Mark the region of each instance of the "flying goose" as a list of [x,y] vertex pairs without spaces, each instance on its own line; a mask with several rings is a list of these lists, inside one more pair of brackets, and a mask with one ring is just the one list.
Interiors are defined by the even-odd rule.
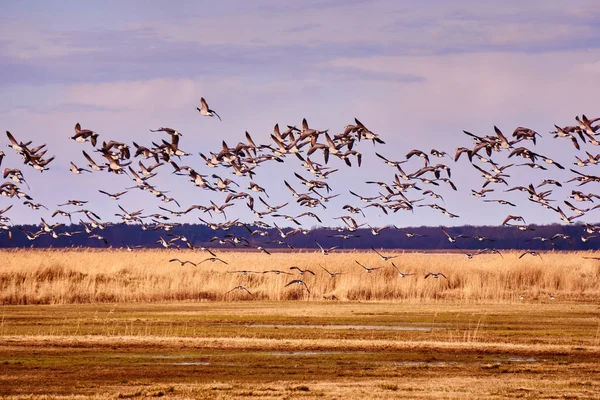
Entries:
[[196,264],[199,265],[205,262],[209,261],[213,263],[217,261],[218,261],[224,264],[228,265],[229,263],[217,257],[210,257]]
[[541,254],[535,251],[527,251],[523,253],[519,256],[519,260],[520,259],[526,255],[538,256],[541,260],[542,259]]
[[339,275],[343,274],[343,272],[337,272],[333,273],[329,271],[325,268],[319,264],[319,268],[320,267],[332,278],[334,278]]
[[71,166],[70,171],[75,174],[80,174],[83,172],[92,172],[89,170],[84,168],[80,168],[76,166],[73,162],[70,162]]
[[314,276],[315,276],[315,273],[312,271],[308,269],[300,269],[300,268],[296,266],[292,266],[291,268],[290,266],[290,270],[296,270],[298,271],[300,275],[305,275],[303,274],[308,273]]
[[436,279],[440,277],[440,276],[446,279],[446,280],[448,279],[443,273],[439,272],[435,273],[429,272],[425,275],[424,279],[426,279],[430,276]]
[[96,132],[86,129],[81,129],[80,123],[76,123],[75,127],[74,127],[76,134],[70,138],[68,138],[80,143],[84,143],[88,141],[95,147],[99,136]]
[[287,287],[291,285],[297,284],[298,285],[303,285],[306,289],[309,295],[310,293],[310,291],[308,287],[304,281],[300,280],[293,280],[289,282],[284,286]]
[[119,200],[120,196],[124,195],[125,194],[129,192],[127,191],[125,191],[112,194],[102,190],[97,190],[101,193],[106,195],[111,199],[115,200]]
[[177,258],[173,258],[175,259],[170,259],[169,262],[177,262],[181,265],[179,266],[185,266],[183,265],[189,264],[193,266],[197,266],[197,264],[191,261],[186,260],[184,261],[181,260]]
[[394,263],[393,262],[391,263],[393,267],[397,271],[399,276],[402,278],[409,276],[416,275],[416,273],[402,273]]
[[335,249],[339,247],[340,246],[335,246],[328,249],[324,248],[315,240],[314,240],[318,247],[320,248],[322,255],[329,255],[330,252]]
[[371,248],[376,254],[380,256],[383,261],[387,261],[391,259],[399,257],[397,256],[399,255],[393,256],[385,256],[378,252],[372,245]]
[[220,121],[222,121],[221,117],[213,110],[210,109],[207,103],[203,97],[201,97],[200,101],[201,105],[201,108],[196,107],[196,108],[200,113],[201,115],[206,116],[212,117],[216,116],[218,117]]
[[246,292],[251,296],[254,296],[245,286],[239,285],[237,286],[236,286],[232,289],[225,293],[225,295],[226,295],[234,291],[238,290],[242,290]]
[[364,269],[366,273],[371,273],[371,272],[381,268],[382,267],[373,267],[369,268],[365,266],[356,260],[355,261],[356,263]]

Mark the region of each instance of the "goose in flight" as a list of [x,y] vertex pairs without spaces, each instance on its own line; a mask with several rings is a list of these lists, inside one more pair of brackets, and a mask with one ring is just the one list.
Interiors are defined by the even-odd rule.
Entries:
[[102,190],[97,190],[101,193],[107,195],[110,199],[117,200],[123,195],[127,193],[129,191],[125,191],[112,194]]
[[440,277],[440,276],[446,279],[446,280],[448,279],[443,273],[439,272],[435,273],[429,272],[425,275],[424,279],[426,279],[430,276],[436,279]]
[[293,280],[289,282],[284,286],[287,287],[291,285],[297,284],[298,285],[303,285],[306,289],[309,295],[310,293],[310,291],[308,287],[304,281],[302,280]]
[[214,263],[214,262],[218,261],[227,265],[229,263],[217,257],[210,257],[198,263],[197,262],[197,267],[198,266],[203,263],[209,261]]
[[201,108],[196,107],[196,108],[200,113],[201,115],[206,116],[212,117],[217,116],[221,122],[222,120],[221,118],[214,110],[210,109],[207,103],[203,97],[202,96],[200,100],[201,106]]
[[376,254],[380,256],[383,261],[387,261],[391,259],[399,257],[397,256],[399,255],[393,256],[385,256],[378,252],[372,245],[371,248]]
[[306,269],[303,270],[296,266],[292,266],[291,268],[290,266],[290,270],[296,270],[298,271],[300,275],[304,275],[306,273],[313,274],[311,275],[315,276],[315,274],[313,271]]
[[382,267],[373,267],[369,268],[365,266],[356,260],[355,261],[356,263],[364,269],[366,273],[371,273],[371,272],[381,268]]
[[393,262],[391,263],[393,267],[398,273],[398,275],[402,278],[409,276],[416,275],[416,273],[402,273],[396,265]]
[[526,255],[538,256],[541,260],[542,259],[541,254],[535,251],[527,251],[523,253],[519,256],[519,260],[520,259]]
[[91,171],[87,169],[78,167],[72,162],[70,162],[71,166],[70,171],[74,174],[82,174],[82,172],[90,172],[91,174]]
[[74,127],[76,134],[70,138],[68,138],[80,143],[84,143],[88,141],[95,147],[97,142],[97,139],[99,135],[95,132],[91,130],[87,129],[81,129],[80,123],[76,123],[75,127]]
[[339,275],[343,274],[343,272],[331,272],[329,271],[325,268],[319,264],[319,268],[320,267],[332,278],[333,278]]
[[169,262],[177,262],[181,265],[179,266],[183,266],[189,263],[190,264],[193,266],[197,266],[197,264],[191,261],[186,260],[184,261],[181,260],[177,258],[173,258],[175,259],[170,259]]
[[329,255],[330,252],[335,249],[339,247],[340,246],[335,246],[328,249],[324,248],[315,240],[315,242],[320,249],[322,254],[325,255]]
[[242,290],[246,292],[251,296],[253,296],[253,295],[245,286],[239,285],[237,286],[236,286],[232,289],[225,293],[225,295],[226,295],[234,291],[238,290]]

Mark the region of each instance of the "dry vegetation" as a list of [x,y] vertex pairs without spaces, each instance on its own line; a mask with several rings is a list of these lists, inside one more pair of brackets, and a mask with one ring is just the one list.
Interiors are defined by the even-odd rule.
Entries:
[[177,399],[205,398],[332,399],[444,398],[449,399],[513,398],[596,398],[600,390],[600,309],[597,305],[573,303],[463,304],[408,304],[396,302],[271,302],[267,301],[233,302],[212,302],[3,306],[0,325],[0,397],[20,399],[86,399],[163,397]]
[[[0,252],[2,267],[0,274],[0,304],[58,304],[112,302],[118,303],[206,300],[375,300],[409,302],[456,301],[465,303],[516,302],[540,300],[547,301],[550,296],[563,300],[587,302],[597,301],[600,296],[600,261],[582,258],[595,254],[580,252],[544,252],[541,258],[527,255],[519,260],[519,252],[507,252],[502,255],[479,255],[470,260],[461,254],[419,253],[395,253],[383,251],[387,255],[399,255],[392,261],[404,272],[415,272],[416,276],[400,278],[389,261],[385,262],[372,252],[338,252],[326,256],[313,252],[264,254],[245,252],[219,252],[219,256],[230,264],[205,262],[197,267],[168,262],[172,257],[199,262],[208,257],[207,253],[188,251],[143,250],[131,252],[120,250],[5,250]],[[252,273],[244,275],[230,271],[247,270],[262,272],[273,269],[294,272],[294,275]],[[294,265],[314,271],[317,276],[301,275],[288,269]],[[449,279],[423,279],[426,272],[443,272]],[[301,285],[285,286],[291,280],[302,278],[310,289],[310,295]],[[226,293],[238,285],[244,285],[252,292],[253,297],[240,290]],[[354,260],[370,267],[383,267],[367,274]],[[331,279],[318,265],[342,274]]]

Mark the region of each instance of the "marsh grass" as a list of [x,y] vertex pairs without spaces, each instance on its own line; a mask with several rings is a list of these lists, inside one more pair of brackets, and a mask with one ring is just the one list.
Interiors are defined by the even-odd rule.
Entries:
[[[392,260],[401,271],[418,275],[400,278],[390,261],[385,262],[372,252],[341,252],[328,255],[312,252],[262,254],[249,252],[222,252],[218,255],[229,264],[205,262],[197,267],[168,262],[173,258],[198,262],[207,258],[207,253],[194,251],[144,250],[129,252],[121,250],[0,250],[0,304],[49,304],[190,301],[313,300],[427,302],[459,302],[468,303],[489,302],[550,301],[550,295],[556,299],[572,301],[596,301],[600,295],[600,262],[583,258],[584,252],[551,252],[543,254],[543,258],[526,256],[519,260],[519,252],[505,252],[503,258],[498,255],[479,255],[470,260],[460,254],[384,252],[398,257]],[[261,273],[273,269],[294,272],[289,269],[293,265],[316,272],[316,276]],[[423,278],[427,272],[443,272],[449,279]],[[304,279],[311,293],[300,285],[284,286],[293,279]],[[240,290],[228,292],[240,284],[251,290],[252,296]],[[370,267],[382,267],[368,274],[355,261]],[[319,265],[342,275],[331,278]],[[234,272],[239,270],[258,271],[245,275]]]

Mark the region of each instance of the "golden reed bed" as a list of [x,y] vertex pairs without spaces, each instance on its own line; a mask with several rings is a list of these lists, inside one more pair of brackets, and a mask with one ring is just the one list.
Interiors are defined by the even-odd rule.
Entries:
[[[339,252],[324,256],[318,252],[274,253],[270,256],[262,253],[225,251],[217,254],[229,264],[206,262],[196,267],[168,262],[173,258],[198,262],[208,258],[208,253],[198,251],[140,250],[130,252],[123,250],[2,250],[0,254],[0,304],[56,304],[110,302],[143,302],[217,300],[377,300],[411,302],[453,301],[472,302],[552,301],[551,296],[561,301],[597,301],[600,297],[600,261],[582,258],[595,255],[589,252],[570,252],[542,253],[542,258],[527,255],[519,259],[520,252],[505,252],[503,257],[494,254],[477,256],[470,260],[461,254],[397,252],[383,251],[387,255],[399,255],[392,260],[402,272],[415,272],[415,276],[400,278],[390,261],[385,262],[372,252]],[[273,269],[289,271],[294,275],[253,273],[246,275],[230,271],[240,270],[265,271]],[[317,275],[300,275],[288,269],[292,266],[313,270]],[[427,272],[443,272],[449,279],[423,279]],[[293,279],[303,279],[310,290],[310,294],[300,285],[284,286]],[[382,267],[368,274],[354,260],[368,267]],[[339,277],[331,278],[319,265],[333,272],[343,272]],[[252,296],[241,290],[229,291],[240,284],[251,290]]]

